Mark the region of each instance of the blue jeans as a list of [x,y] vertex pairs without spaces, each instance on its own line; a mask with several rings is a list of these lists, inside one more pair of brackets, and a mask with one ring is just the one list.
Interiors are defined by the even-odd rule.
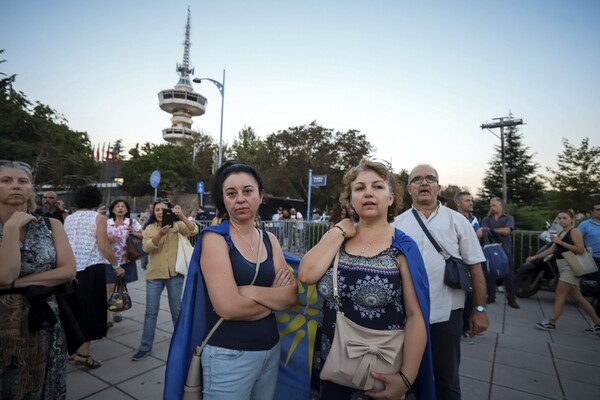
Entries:
[[272,349],[263,351],[242,351],[207,345],[202,352],[203,388],[204,400],[216,400],[220,399],[235,400],[272,400],[275,393],[278,374],[280,353],[280,346],[278,342]]
[[183,287],[184,279],[183,275],[178,275],[167,279],[158,279],[146,280],[146,308],[143,331],[141,342],[139,349],[141,351],[147,351],[151,350],[154,341],[157,318],[159,311],[161,294],[164,288],[167,287],[169,305],[174,327],[177,320],[180,309],[182,291]]

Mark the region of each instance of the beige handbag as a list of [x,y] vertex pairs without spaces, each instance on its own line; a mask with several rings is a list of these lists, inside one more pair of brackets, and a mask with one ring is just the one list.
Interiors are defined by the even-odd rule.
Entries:
[[[183,391],[182,400],[201,400],[203,397],[203,377],[201,361],[201,355],[203,350],[208,343],[209,340],[223,321],[223,318],[220,318],[208,334],[200,346],[197,346],[192,357]],[[260,229],[258,251],[254,277],[250,285],[253,285],[258,275],[259,270],[263,244],[263,231]]]
[[563,258],[564,258],[572,269],[576,277],[578,277],[598,271],[598,268],[592,255],[592,248],[587,248],[583,254],[576,254],[571,251],[567,251],[562,253]]
[[336,326],[332,345],[320,375],[321,379],[331,381],[338,384],[356,389],[380,391],[385,388],[382,382],[374,379],[371,375],[371,371],[387,374],[399,373],[401,367],[404,338],[404,330],[379,330],[362,327],[344,316],[343,312],[339,311],[340,299],[338,291],[337,273],[339,260],[339,251],[335,258],[333,268],[333,296],[336,303]]
[[180,233],[177,222],[175,224],[178,234],[178,250],[176,258],[176,264],[175,266],[176,272],[182,275],[187,276],[191,259],[193,252],[193,247],[190,242],[188,237],[185,236]]

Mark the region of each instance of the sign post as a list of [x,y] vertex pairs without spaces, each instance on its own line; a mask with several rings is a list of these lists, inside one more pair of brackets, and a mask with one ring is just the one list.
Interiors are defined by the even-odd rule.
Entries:
[[197,181],[197,192],[200,196],[200,205],[203,209],[203,201],[204,187],[204,183],[203,181],[199,181],[198,183]]
[[311,190],[312,186],[319,187],[327,185],[327,175],[312,175],[312,169],[309,169],[309,175],[308,179],[309,183],[308,192],[307,217],[307,221],[310,221],[311,217]]
[[159,186],[161,178],[160,172],[158,170],[154,170],[151,174],[149,180],[150,184],[155,190],[154,196],[154,200],[156,201],[157,195],[157,187]]

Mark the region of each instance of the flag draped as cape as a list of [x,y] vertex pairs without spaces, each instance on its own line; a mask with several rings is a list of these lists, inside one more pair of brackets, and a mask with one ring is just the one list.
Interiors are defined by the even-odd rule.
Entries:
[[[180,312],[171,341],[165,374],[164,399],[181,399],[188,369],[195,347],[200,345],[210,327],[207,329],[205,312],[206,302],[203,277],[200,271],[200,258],[203,233],[210,231],[222,235],[231,249],[233,245],[229,232],[229,223],[226,219],[222,224],[208,227],[201,231],[194,249],[185,286]],[[426,325],[428,340],[419,370],[418,378],[412,386],[418,400],[435,400],[435,396],[429,327],[429,315],[430,309],[428,280],[421,254],[413,239],[396,228],[392,246],[400,250],[406,257],[416,294]],[[280,367],[280,379],[275,398],[282,398],[288,400],[304,397],[309,398],[310,366],[311,357],[307,356],[303,343],[302,351],[295,347],[291,340],[282,341],[282,361]],[[298,259],[286,255],[286,259],[297,274]],[[294,357],[304,357],[295,363],[285,359],[290,346]],[[297,307],[299,310],[287,310],[288,314],[302,313],[303,307]],[[298,370],[298,365],[302,365],[301,371]],[[311,303],[311,307],[317,306]]]

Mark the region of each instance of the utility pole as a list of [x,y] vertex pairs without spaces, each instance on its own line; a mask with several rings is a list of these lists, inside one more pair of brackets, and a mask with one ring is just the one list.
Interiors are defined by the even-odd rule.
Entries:
[[[505,207],[507,204],[507,184],[506,171],[505,152],[504,129],[506,127],[512,127],[524,124],[522,119],[512,119],[509,117],[500,117],[491,119],[498,122],[495,122],[487,124],[481,124],[481,130],[485,129],[489,130],[492,134],[500,139],[501,143],[501,154],[502,176],[502,197]],[[496,135],[491,129],[495,129],[496,128],[500,128],[500,136]]]

